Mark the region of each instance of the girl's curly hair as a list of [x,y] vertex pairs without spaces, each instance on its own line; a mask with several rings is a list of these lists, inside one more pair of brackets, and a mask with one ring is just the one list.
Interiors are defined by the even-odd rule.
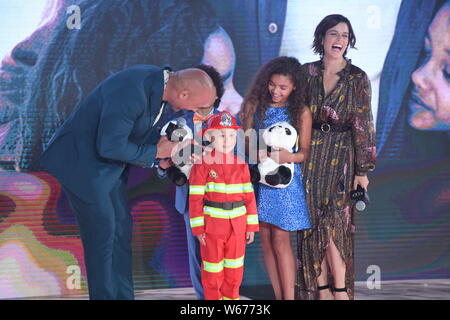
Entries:
[[292,124],[298,131],[301,123],[300,116],[305,106],[304,88],[304,78],[300,70],[301,64],[296,58],[292,57],[281,56],[273,59],[261,68],[255,77],[249,91],[244,98],[240,111],[238,115],[241,122],[245,130],[254,127],[254,116],[258,117],[260,123],[264,122],[265,113],[272,100],[268,87],[272,75],[277,74],[290,77],[293,83],[295,88],[290,95],[288,99],[288,106],[287,110]]

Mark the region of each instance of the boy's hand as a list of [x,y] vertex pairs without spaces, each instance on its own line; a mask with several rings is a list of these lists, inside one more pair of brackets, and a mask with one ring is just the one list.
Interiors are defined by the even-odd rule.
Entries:
[[203,233],[201,234],[196,236],[200,243],[202,245],[206,246],[205,237],[206,236],[205,233]]
[[246,236],[247,244],[251,244],[254,240],[254,232],[246,232]]

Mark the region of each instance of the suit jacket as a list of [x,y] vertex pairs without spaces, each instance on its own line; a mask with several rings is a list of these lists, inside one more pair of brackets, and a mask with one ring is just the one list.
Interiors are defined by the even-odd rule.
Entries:
[[54,176],[67,188],[83,200],[92,203],[97,201],[107,194],[118,181],[127,164],[149,167],[154,162],[156,154],[156,146],[159,136],[159,131],[153,124],[160,111],[162,99],[164,81],[163,70],[169,67],[162,68],[150,65],[138,65],[126,69],[111,76],[99,84],[80,104],[74,113],[57,131],[50,141],[41,158],[41,165]]

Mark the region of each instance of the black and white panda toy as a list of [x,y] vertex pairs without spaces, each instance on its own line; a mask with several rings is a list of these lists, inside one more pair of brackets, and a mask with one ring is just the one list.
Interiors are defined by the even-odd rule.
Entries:
[[[253,184],[257,182],[276,188],[285,188],[291,183],[294,172],[294,163],[289,163],[279,164],[271,158],[267,157],[256,166],[253,166],[250,170]],[[297,141],[297,132],[295,128],[287,122],[277,122],[264,130],[263,135],[263,141],[267,146],[269,153],[272,147],[283,148],[291,152],[295,146]]]
[[[193,145],[189,145],[179,151],[171,158],[175,165],[168,168],[165,171],[169,179],[178,186],[182,186],[188,181],[190,172],[193,165],[188,163],[187,163],[193,151]],[[182,142],[188,139],[193,139],[193,131],[187,126],[185,118],[179,118],[169,122],[161,128],[160,136],[167,136],[170,141],[175,142]],[[159,168],[157,169],[163,171],[163,170]]]

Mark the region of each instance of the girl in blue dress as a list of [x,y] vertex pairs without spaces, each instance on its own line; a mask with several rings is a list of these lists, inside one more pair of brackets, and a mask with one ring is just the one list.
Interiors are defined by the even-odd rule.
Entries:
[[268,154],[265,149],[258,151],[259,162],[263,157],[269,156],[279,163],[294,162],[295,166],[294,176],[290,185],[283,189],[279,189],[260,184],[257,187],[258,214],[260,223],[260,236],[267,269],[274,291],[276,300],[283,299],[287,300],[294,299],[295,278],[296,274],[295,261],[290,240],[290,231],[302,230],[311,228],[301,173],[301,163],[308,158],[310,146],[312,125],[312,116],[309,108],[305,106],[305,101],[300,70],[300,64],[297,59],[290,57],[279,57],[272,60],[261,68],[244,100],[239,116],[245,130],[249,129],[262,130],[279,121],[287,121],[296,128],[299,136],[299,151],[290,153],[291,150],[279,149]]

